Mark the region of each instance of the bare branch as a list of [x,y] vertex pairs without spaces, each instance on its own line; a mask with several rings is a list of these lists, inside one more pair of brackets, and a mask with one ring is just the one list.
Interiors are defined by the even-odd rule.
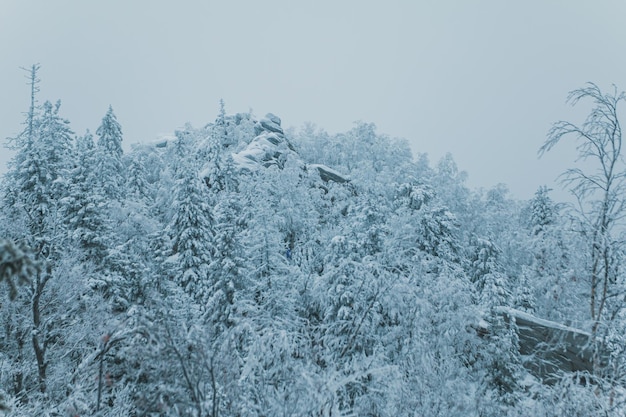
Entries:
[[590,309],[594,331],[599,328],[600,322],[607,316],[609,305],[614,293],[612,286],[618,273],[625,248],[624,243],[613,238],[613,234],[623,226],[622,222],[626,217],[626,168],[622,154],[622,137],[617,108],[620,102],[626,99],[626,93],[618,91],[614,84],[612,92],[604,94],[595,83],[587,83],[585,87],[571,91],[568,95],[567,102],[573,106],[582,100],[591,100],[593,107],[583,123],[579,125],[565,121],[556,122],[549,131],[546,141],[539,150],[540,156],[551,149],[565,137],[572,137],[576,144],[577,156],[576,161],[587,161],[596,163],[596,169],[588,171],[578,167],[568,169],[559,176],[560,181],[576,197],[578,204],[578,215],[582,227],[580,231],[589,243]]

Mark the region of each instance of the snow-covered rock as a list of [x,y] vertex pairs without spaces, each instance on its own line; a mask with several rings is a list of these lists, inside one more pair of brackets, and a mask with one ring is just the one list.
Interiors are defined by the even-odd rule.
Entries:
[[[350,181],[346,176],[327,166],[319,164],[311,164],[307,166],[301,159],[292,145],[286,137],[281,125],[281,118],[269,112],[267,115],[254,123],[254,131],[255,137],[237,152],[232,153],[234,163],[241,171],[253,172],[263,167],[277,166],[282,169],[289,158],[305,170],[310,169],[318,174],[321,181],[326,182],[346,183]],[[236,125],[245,119],[238,117],[227,119]]]
[[260,120],[259,123],[260,127],[264,130],[277,133],[284,136],[284,132],[281,126],[281,119],[277,116],[269,112],[265,117]]
[[266,117],[262,119],[255,124],[255,129],[256,137],[242,150],[232,155],[236,165],[241,169],[249,171],[254,171],[260,166],[268,167],[274,165],[282,168],[287,158],[291,157],[299,159],[299,156],[295,152],[292,145],[288,142],[280,125],[280,118],[270,113]]
[[325,182],[332,181],[338,183],[345,183],[350,182],[348,178],[337,171],[324,165],[320,164],[311,164],[307,167],[317,170],[321,179]]
[[[519,341],[519,351],[522,356],[524,367],[534,376],[545,383],[553,383],[557,381],[558,376],[564,372],[593,372],[594,346],[592,346],[592,338],[590,333],[555,322],[539,318],[519,310],[503,307],[497,311],[508,321],[513,321],[516,325]],[[596,367],[604,365],[608,360],[606,352],[598,352]],[[489,334],[489,327],[483,325],[478,328],[479,334]]]

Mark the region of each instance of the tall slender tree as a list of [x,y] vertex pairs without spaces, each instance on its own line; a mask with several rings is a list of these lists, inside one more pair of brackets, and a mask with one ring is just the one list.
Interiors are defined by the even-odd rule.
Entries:
[[58,115],[60,101],[55,105],[47,101],[42,108],[42,114],[28,123],[33,125],[34,131],[28,134],[20,144],[12,165],[12,170],[7,174],[11,178],[10,193],[12,197],[11,203],[26,215],[30,233],[33,239],[37,239],[41,242],[44,230],[51,230],[54,226],[50,223],[53,216],[57,216],[58,203],[67,191],[67,183],[70,152],[73,132],[69,129],[69,122]]
[[541,155],[550,150],[565,138],[571,137],[577,141],[578,159],[594,163],[593,168],[570,168],[562,174],[562,180],[576,198],[578,203],[577,211],[580,227],[579,231],[589,243],[588,253],[589,305],[590,316],[594,323],[592,327],[593,333],[597,331],[602,321],[615,316],[616,310],[622,307],[621,303],[611,305],[610,300],[617,300],[616,285],[623,272],[624,240],[618,236],[626,218],[626,167],[622,152],[622,132],[618,109],[621,102],[626,101],[626,93],[617,91],[615,85],[612,92],[606,94],[595,84],[589,83],[586,87],[572,91],[568,96],[568,102],[575,105],[582,100],[591,100],[593,107],[585,121],[580,125],[565,121],[556,122],[549,133],[546,141],[539,151]]
[[123,196],[123,190],[125,182],[125,168],[122,159],[123,154],[122,143],[122,129],[115,115],[111,106],[110,106],[99,127],[96,132],[99,138],[97,142],[98,156],[98,170],[102,183],[103,192],[106,197],[115,201],[120,201]]
[[[48,352],[53,340],[53,330],[55,323],[46,319],[45,298],[49,281],[54,277],[60,262],[65,233],[61,210],[62,202],[67,195],[72,135],[68,122],[59,115],[60,101],[54,105],[46,100],[42,107],[37,106],[36,94],[38,90],[37,64],[30,69],[29,82],[31,89],[31,103],[27,114],[25,131],[14,142],[17,152],[11,164],[11,168],[7,175],[9,183],[4,205],[12,207],[8,212],[12,221],[26,226],[14,236],[23,241],[34,250],[33,259],[40,267],[32,278],[30,287],[25,291],[29,297],[22,298],[20,306],[24,318],[28,317],[28,324],[31,330],[30,335],[36,369],[36,383],[40,393],[46,393],[49,361]],[[13,334],[23,346],[25,333],[17,326]],[[16,387],[15,393],[22,397],[24,386],[21,381]],[[23,381],[28,373],[20,371],[15,377]]]
[[[176,171],[176,179],[174,191],[173,216],[169,228],[173,243],[173,252],[177,257],[177,278],[180,285],[200,303],[205,303],[210,294],[207,292],[210,287],[208,269],[212,258],[213,224],[213,218],[208,199],[209,196],[205,185],[200,178],[195,164],[180,161]],[[184,146],[181,142],[184,137],[179,137],[178,146],[183,153]]]
[[84,253],[83,261],[90,261],[94,265],[99,266],[108,253],[108,236],[106,214],[104,210],[106,202],[98,186],[99,176],[95,168],[96,158],[94,142],[91,134],[88,132],[83,136],[77,139],[74,151],[74,164],[70,172],[69,191],[63,206],[63,215],[68,228],[69,237]]

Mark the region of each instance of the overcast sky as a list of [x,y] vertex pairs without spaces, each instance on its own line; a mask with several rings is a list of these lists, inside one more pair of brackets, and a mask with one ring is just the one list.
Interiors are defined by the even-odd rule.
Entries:
[[[529,198],[540,184],[554,185],[554,178],[573,162],[572,148],[559,147],[540,160],[536,154],[552,122],[562,119],[578,121],[585,113],[571,108],[564,103],[568,91],[592,81],[607,90],[613,83],[626,90],[626,2],[622,0],[431,1],[413,0],[317,0],[313,1],[161,0],[0,0],[0,139],[19,133],[29,94],[21,67],[41,63],[41,101],[62,99],[61,114],[70,120],[75,133],[94,132],[111,103],[123,128],[126,144],[153,140],[157,135],[171,132],[189,122],[198,126],[215,119],[220,97],[225,100],[227,112],[253,111],[259,117],[270,111],[282,117],[284,127],[299,127],[307,120],[332,133],[350,129],[357,120],[376,123],[379,132],[407,139],[415,152],[428,152],[433,163],[450,151],[460,168],[468,171],[470,187],[489,187],[501,182],[507,184],[515,197]],[[0,164],[5,165],[7,151],[0,148]]]

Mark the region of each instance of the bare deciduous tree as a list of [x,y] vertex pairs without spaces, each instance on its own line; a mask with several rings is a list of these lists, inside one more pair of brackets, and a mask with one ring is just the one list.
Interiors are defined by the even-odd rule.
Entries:
[[581,126],[565,121],[556,122],[548,133],[548,138],[539,151],[540,155],[550,150],[565,137],[572,137],[577,143],[578,161],[593,163],[589,167],[568,169],[561,176],[562,181],[570,190],[577,200],[577,212],[581,227],[580,231],[589,245],[590,313],[593,324],[592,330],[595,335],[602,320],[617,313],[608,307],[609,301],[617,296],[615,290],[621,267],[620,260],[624,247],[623,241],[619,237],[622,222],[626,214],[626,168],[622,154],[622,131],[618,115],[618,104],[626,99],[626,94],[613,86],[613,92],[603,93],[597,85],[589,82],[585,87],[568,93],[568,103],[575,105],[582,100],[592,100],[593,108]]

